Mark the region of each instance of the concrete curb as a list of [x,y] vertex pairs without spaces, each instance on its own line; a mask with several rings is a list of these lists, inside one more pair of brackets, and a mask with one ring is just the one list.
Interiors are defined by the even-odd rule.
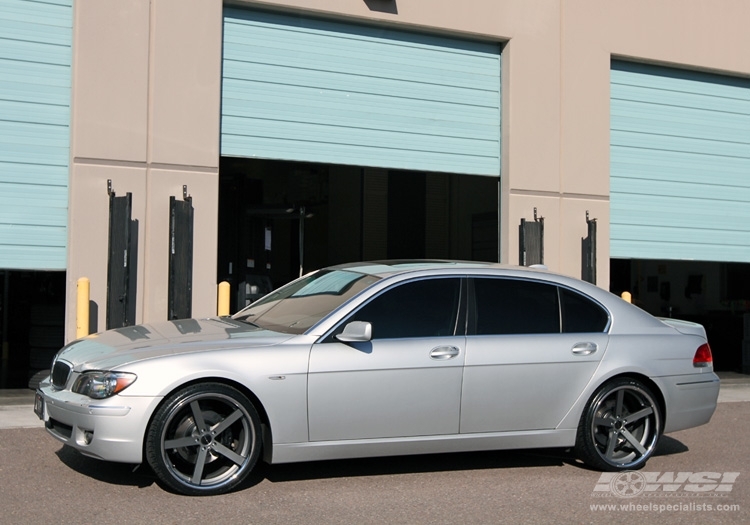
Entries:
[[44,423],[36,415],[33,410],[33,404],[29,405],[0,406],[0,429],[21,428],[30,428],[43,427]]

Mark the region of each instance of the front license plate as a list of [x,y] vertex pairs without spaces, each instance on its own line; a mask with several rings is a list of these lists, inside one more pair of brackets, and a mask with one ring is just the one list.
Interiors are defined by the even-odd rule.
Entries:
[[35,414],[40,418],[38,419],[44,419],[44,399],[42,395],[37,391],[35,395],[34,410]]

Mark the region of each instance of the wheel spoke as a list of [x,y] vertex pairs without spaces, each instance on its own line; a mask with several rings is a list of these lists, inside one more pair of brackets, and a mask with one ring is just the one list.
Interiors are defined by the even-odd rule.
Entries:
[[612,458],[614,454],[614,450],[617,443],[617,437],[614,430],[615,429],[611,429],[608,434],[607,448],[605,454],[606,457]]
[[216,442],[214,446],[214,451],[223,456],[227,458],[237,465],[242,465],[246,458],[246,457],[236,453],[232,450],[225,446],[220,443]]
[[624,427],[621,432],[623,436],[632,447],[635,448],[639,455],[642,456],[646,454],[646,450],[636,438]]
[[240,410],[236,410],[226,418],[215,425],[211,429],[217,436],[219,435],[232,425],[233,423],[242,418],[243,414]]
[[617,417],[621,417],[623,412],[623,403],[625,391],[621,389],[617,391],[616,407],[615,412],[615,416]]
[[627,416],[628,423],[632,423],[637,421],[641,419],[654,413],[653,408],[651,407],[647,407]]
[[190,403],[190,405],[196,427],[199,432],[203,432],[206,430],[206,426],[200,406],[198,400],[195,400]]
[[195,468],[190,482],[196,485],[200,485],[203,473],[205,463],[207,456],[207,450],[205,447],[201,447],[195,464]]
[[607,427],[611,426],[612,422],[612,418],[599,417],[595,417],[594,422],[595,426],[607,426]]
[[197,438],[190,436],[182,437],[165,441],[164,446],[165,449],[171,449],[191,446],[195,446],[199,444]]

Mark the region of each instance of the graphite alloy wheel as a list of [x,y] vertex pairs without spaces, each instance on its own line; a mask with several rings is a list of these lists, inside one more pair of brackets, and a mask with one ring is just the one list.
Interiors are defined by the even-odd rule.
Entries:
[[576,450],[578,457],[591,467],[605,471],[631,470],[641,468],[654,451],[661,433],[661,418],[659,405],[650,390],[638,380],[627,378],[619,378],[604,384],[591,398],[582,416],[577,433]]
[[261,430],[260,419],[252,403],[240,392],[229,386],[216,383],[208,383],[189,386],[175,393],[157,410],[148,430],[146,440],[146,456],[148,462],[162,483],[173,490],[186,495],[213,495],[228,492],[242,482],[252,470],[259,457],[261,445]]

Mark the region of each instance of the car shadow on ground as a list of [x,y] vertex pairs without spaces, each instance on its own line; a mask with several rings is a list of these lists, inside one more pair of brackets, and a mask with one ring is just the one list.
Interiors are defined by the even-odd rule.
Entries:
[[272,482],[281,482],[320,479],[438,472],[480,470],[502,468],[516,468],[546,466],[561,466],[568,461],[565,449],[541,449],[537,450],[518,450],[433,454],[334,460],[272,465],[263,465],[264,478]]
[[158,481],[148,465],[136,465],[103,461],[85,456],[71,447],[63,446],[56,453],[60,460],[71,469],[97,480],[114,485],[133,486],[144,488],[153,484]]
[[[334,478],[454,471],[493,469],[542,467],[570,465],[583,469],[590,469],[577,458],[572,448],[550,448],[548,449],[530,449],[437,454],[336,460],[273,465],[262,464],[249,478],[243,486],[251,486],[265,479],[274,482],[279,482]],[[683,453],[688,451],[688,447],[681,442],[668,436],[662,436],[652,457]]]
[[689,451],[688,447],[680,441],[669,436],[661,436],[661,437],[652,457],[673,455],[683,453]]
[[[571,465],[579,469],[592,470],[577,459],[572,449],[550,448],[418,455],[334,460],[271,465],[260,462],[249,476],[235,491],[240,491],[254,486],[266,480],[272,483],[352,477],[382,476],[403,474],[496,469],[544,467]],[[148,465],[136,465],[107,462],[84,456],[70,447],[63,447],[56,452],[62,462],[70,468],[82,474],[106,483],[144,488],[159,482]],[[681,442],[668,436],[663,435],[653,456],[665,456],[687,452],[689,448]]]

